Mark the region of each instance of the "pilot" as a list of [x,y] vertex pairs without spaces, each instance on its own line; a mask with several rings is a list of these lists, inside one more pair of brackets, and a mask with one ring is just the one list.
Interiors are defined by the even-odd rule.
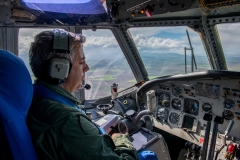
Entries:
[[[27,122],[37,154],[40,159],[81,159],[116,160],[114,159],[134,160],[139,159],[138,154],[129,139],[127,135],[116,133],[110,136],[103,133],[85,114],[85,113],[77,107],[82,102],[71,94],[81,88],[85,73],[89,70],[83,50],[83,44],[85,41],[85,37],[80,34],[76,34],[59,29],[50,30],[44,31],[35,36],[34,42],[32,42],[29,53],[31,68],[36,78],[34,85],[34,96],[28,115]],[[68,45],[63,45],[66,41]]]

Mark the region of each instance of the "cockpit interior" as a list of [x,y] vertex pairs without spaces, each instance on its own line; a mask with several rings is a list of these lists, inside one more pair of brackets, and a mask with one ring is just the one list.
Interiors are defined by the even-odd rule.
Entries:
[[[90,69],[86,74],[82,88],[72,94],[83,102],[79,106],[89,117],[94,122],[108,133],[116,132],[130,135],[132,142],[137,150],[149,149],[154,151],[160,160],[170,159],[177,160],[240,160],[240,44],[240,0],[136,0],[132,1],[122,0],[71,0],[67,1],[59,0],[0,0],[0,49],[7,50],[15,54],[23,60],[31,76],[32,83],[36,79],[29,65],[29,48],[36,34],[48,29],[60,28],[71,32],[80,33],[86,37],[86,41],[83,45],[84,52]],[[6,147],[1,143],[1,151]]]

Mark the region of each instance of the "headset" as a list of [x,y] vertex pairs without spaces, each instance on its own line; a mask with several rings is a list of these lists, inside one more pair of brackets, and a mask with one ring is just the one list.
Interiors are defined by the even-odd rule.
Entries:
[[[59,58],[53,57],[55,58],[50,59],[49,72],[49,76],[54,79],[59,83],[57,84],[64,84],[71,70],[72,63],[67,59],[65,58]],[[69,58],[70,57],[69,40],[69,33],[66,31],[62,29],[53,29],[53,40],[52,53],[64,54],[68,54]],[[91,87],[89,84],[84,84],[86,85],[81,85],[83,86],[79,89],[83,89],[84,88],[88,90],[92,88]],[[86,39],[82,40],[85,41],[85,40]]]
[[[65,83],[66,79],[68,76],[70,72],[71,68],[71,63],[68,59],[64,58],[57,58],[55,57],[50,59],[49,70],[49,76],[54,79],[58,80],[58,84],[62,84]],[[53,29],[53,41],[52,52],[51,54],[57,53],[60,54],[68,54],[69,58],[70,56],[69,41],[69,37],[68,32],[62,29]]]

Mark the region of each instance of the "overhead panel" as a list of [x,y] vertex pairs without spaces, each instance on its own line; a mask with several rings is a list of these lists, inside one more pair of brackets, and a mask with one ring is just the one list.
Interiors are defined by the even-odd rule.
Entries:
[[118,1],[112,0],[109,1],[110,14],[112,18],[121,19],[134,18],[149,17],[149,18],[155,15],[160,14],[171,12],[183,11],[188,9],[192,7],[194,2],[191,0],[160,0],[162,1],[156,0],[140,0],[136,1],[120,0]]

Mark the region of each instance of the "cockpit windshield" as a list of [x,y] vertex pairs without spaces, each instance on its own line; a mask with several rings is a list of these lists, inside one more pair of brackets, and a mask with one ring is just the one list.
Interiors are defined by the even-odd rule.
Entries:
[[113,34],[110,30],[98,29],[95,32],[90,29],[88,30],[83,30],[83,35],[85,35],[87,39],[86,43],[83,44],[87,63],[88,63],[90,70],[84,74],[86,74],[85,79],[87,83],[95,88],[90,90],[85,91],[85,95],[86,99],[97,99],[111,94],[111,85],[114,83],[118,83],[119,90],[125,89],[135,84],[136,80],[130,67],[128,63]]
[[240,64],[239,66],[240,57],[239,53],[240,49],[240,41],[238,33],[240,32],[240,24],[238,23],[230,23],[226,24],[218,24],[217,27],[219,35],[224,53],[228,69],[229,70],[240,71]]
[[142,59],[149,76],[149,79],[152,79],[156,77],[168,75],[181,74],[185,73],[185,46],[186,48],[186,67],[187,73],[191,72],[191,53],[190,46],[186,32],[186,30],[188,31],[193,49],[194,54],[197,68],[196,70],[194,64],[194,71],[198,71],[202,71],[210,69],[210,65],[205,51],[201,40],[199,35],[190,28],[182,26],[184,27],[154,27],[134,28],[130,28],[129,30],[131,34],[137,48]]

